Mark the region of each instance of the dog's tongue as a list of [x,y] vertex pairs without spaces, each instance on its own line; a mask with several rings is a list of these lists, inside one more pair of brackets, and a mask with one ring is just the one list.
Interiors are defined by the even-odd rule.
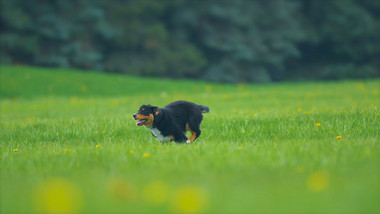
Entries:
[[141,125],[146,121],[141,120],[137,122],[136,121],[136,125]]

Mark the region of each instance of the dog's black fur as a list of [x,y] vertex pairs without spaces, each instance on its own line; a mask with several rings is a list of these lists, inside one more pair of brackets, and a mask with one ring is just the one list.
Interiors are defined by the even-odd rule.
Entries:
[[[167,105],[163,108],[159,108],[156,106],[146,105],[142,105],[139,109],[137,113],[133,115],[135,120],[140,120],[135,124],[140,126],[143,125],[150,129],[152,135],[156,137],[160,141],[169,140],[174,141],[180,143],[184,142],[191,143],[201,135],[200,125],[203,119],[202,113],[210,112],[208,106],[194,104],[194,103],[186,101],[177,101]],[[193,135],[188,139],[186,136],[186,131],[190,131]]]

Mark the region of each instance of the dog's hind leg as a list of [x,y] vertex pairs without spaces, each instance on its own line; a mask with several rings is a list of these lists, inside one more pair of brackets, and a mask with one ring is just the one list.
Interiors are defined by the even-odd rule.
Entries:
[[200,127],[199,129],[200,124],[197,125],[193,123],[194,124],[188,123],[187,122],[186,127],[187,131],[191,132],[192,135],[191,136],[186,142],[187,143],[191,143],[195,140],[200,136],[201,132]]

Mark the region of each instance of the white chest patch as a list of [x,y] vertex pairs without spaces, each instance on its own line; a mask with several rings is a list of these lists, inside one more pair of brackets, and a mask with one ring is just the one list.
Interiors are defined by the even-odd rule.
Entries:
[[156,138],[157,140],[161,142],[169,140],[169,139],[168,137],[164,137],[161,133],[157,128],[149,128],[151,132]]

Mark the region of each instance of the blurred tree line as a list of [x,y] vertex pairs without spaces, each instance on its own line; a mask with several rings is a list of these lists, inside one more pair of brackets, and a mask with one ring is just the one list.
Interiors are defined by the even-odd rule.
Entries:
[[193,78],[223,82],[266,82],[286,80],[294,80],[360,78],[380,77],[380,0],[374,0],[183,0],[77,0],[73,1],[57,0],[1,0],[1,63],[18,63],[45,66],[81,68],[138,75],[177,78]]

